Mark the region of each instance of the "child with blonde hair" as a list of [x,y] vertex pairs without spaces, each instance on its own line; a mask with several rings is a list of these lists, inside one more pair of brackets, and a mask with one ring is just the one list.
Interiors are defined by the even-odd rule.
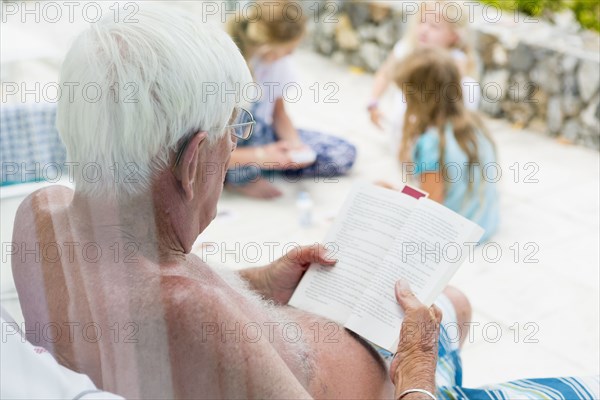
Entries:
[[477,223],[486,230],[483,240],[487,240],[496,231],[499,221],[499,208],[496,184],[497,166],[494,144],[478,116],[465,107],[460,72],[453,57],[446,51],[438,49],[420,49],[409,56],[396,72],[394,80],[404,93],[406,100],[406,111],[399,155],[404,171],[414,175],[417,184],[435,200]]
[[[410,17],[407,32],[404,36],[396,45],[386,61],[376,73],[371,98],[368,107],[371,120],[378,128],[383,129],[382,122],[385,118],[379,108],[379,101],[393,81],[393,74],[397,64],[402,64],[414,50],[425,48],[440,48],[450,51],[454,60],[460,71],[465,104],[471,111],[478,108],[481,95],[479,86],[475,78],[477,74],[474,53],[470,40],[468,28],[469,17],[466,8],[462,6],[462,1],[438,0],[436,1],[419,1],[417,12]],[[392,132],[396,148],[400,141],[399,135],[402,131],[402,122],[406,107],[406,102],[401,92],[395,94],[394,115],[392,121]]]
[[252,107],[256,123],[253,133],[249,140],[238,142],[238,148],[232,153],[231,166],[226,179],[227,187],[250,197],[271,198],[279,196],[281,192],[261,176],[264,171],[280,170],[287,176],[295,178],[321,176],[327,178],[347,173],[353,165],[356,157],[356,150],[353,145],[339,138],[312,131],[296,129],[286,111],[283,89],[289,84],[298,82],[291,55],[302,41],[306,27],[306,16],[299,10],[301,3],[281,0],[276,2],[256,1],[228,24],[228,31],[246,59],[262,94]]

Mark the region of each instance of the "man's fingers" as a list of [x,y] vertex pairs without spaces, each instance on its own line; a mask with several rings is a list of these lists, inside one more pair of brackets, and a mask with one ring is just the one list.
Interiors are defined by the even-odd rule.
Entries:
[[418,308],[422,305],[416,297],[412,291],[409,284],[406,280],[401,279],[396,282],[395,289],[395,293],[397,301],[405,312]]
[[432,316],[433,320],[435,320],[437,324],[441,323],[441,322],[443,315],[442,311],[436,305],[432,305],[430,308],[430,312]]
[[311,252],[310,257],[312,262],[317,262],[323,265],[334,265],[338,260],[328,257],[328,251],[323,245],[319,244],[317,245],[308,247]]
[[327,250],[323,245],[317,245],[301,247],[289,253],[291,260],[302,263],[310,263],[315,262],[324,265],[328,266],[333,265],[338,261],[328,257],[327,254]]
[[319,250],[320,263],[326,265],[334,265],[339,261],[329,255],[329,250],[324,247],[324,246],[319,244],[318,246]]

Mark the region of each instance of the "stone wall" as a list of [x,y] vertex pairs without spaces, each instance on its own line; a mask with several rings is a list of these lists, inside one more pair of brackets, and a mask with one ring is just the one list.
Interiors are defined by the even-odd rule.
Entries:
[[[480,86],[482,93],[481,111],[491,116],[507,118],[518,126],[531,128],[572,143],[580,144],[596,149],[600,148],[600,37],[594,32],[578,32],[576,23],[567,19],[557,26],[516,14],[497,16],[495,9],[485,9],[473,9],[471,29],[474,48],[477,54]],[[340,63],[355,66],[371,72],[375,71],[387,57],[395,44],[407,30],[409,8],[401,7],[402,1],[322,1],[322,11],[315,15],[310,30],[310,47]]]

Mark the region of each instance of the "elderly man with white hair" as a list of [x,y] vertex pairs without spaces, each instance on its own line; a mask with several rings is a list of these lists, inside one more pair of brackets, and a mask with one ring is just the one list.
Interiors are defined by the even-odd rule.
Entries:
[[[78,37],[65,59],[60,78],[63,85],[75,82],[100,88],[103,95],[91,102],[89,93],[77,90],[59,100],[57,125],[74,172],[75,191],[58,185],[35,192],[22,203],[16,216],[13,241],[41,252],[13,254],[13,271],[24,315],[28,340],[49,350],[63,366],[87,374],[99,388],[130,398],[376,398],[429,399],[444,380],[449,386],[460,385],[458,343],[438,342],[441,313],[439,307],[425,308],[403,282],[398,282],[395,295],[405,312],[405,321],[421,328],[408,332],[403,328],[398,351],[389,366],[369,344],[328,320],[285,306],[305,270],[313,261],[336,268],[321,246],[300,248],[269,265],[239,272],[216,271],[190,252],[195,240],[214,218],[232,150],[251,133],[252,116],[241,108],[239,95],[206,95],[206,87],[242,88],[252,77],[239,51],[225,33],[171,10],[143,6],[132,23],[103,19]],[[455,289],[448,289],[438,302],[446,319],[463,324],[471,314],[467,299]],[[284,327],[293,325],[302,335],[293,341]],[[249,327],[261,329],[260,335],[247,333]],[[437,365],[438,351],[444,362]]]
[[[190,251],[197,237],[214,219],[231,152],[250,132],[253,120],[239,105],[240,97],[231,91],[253,81],[242,55],[225,33],[168,9],[143,6],[133,23],[116,22],[108,17],[77,37],[61,68],[61,84],[76,82],[82,87],[100,87],[103,96],[90,102],[92,89],[73,91],[73,96],[63,96],[58,103],[57,127],[64,142],[75,179],[75,191],[59,186],[36,191],[24,201],[17,213],[13,240],[33,249],[36,242],[48,249],[40,258],[13,256],[13,269],[30,341],[47,348],[64,366],[89,375],[98,387],[128,397],[244,398],[391,397],[395,389],[377,352],[341,328],[327,341],[329,321],[284,306],[305,269],[314,261],[333,266],[322,247],[301,248],[265,267],[245,270],[239,274],[215,271]],[[396,363],[392,375],[399,391],[414,388],[433,391],[436,356],[434,338],[426,349],[411,348],[411,354]],[[36,326],[70,327],[58,338],[32,334]],[[261,340],[245,340],[243,328],[254,323],[263,329]],[[287,322],[302,329],[302,340],[292,341],[283,329]],[[415,314],[434,324],[436,316],[416,303]],[[220,94],[206,95],[209,86],[212,94],[216,83]],[[416,300],[405,292],[407,305]],[[56,249],[43,245],[55,242]]]

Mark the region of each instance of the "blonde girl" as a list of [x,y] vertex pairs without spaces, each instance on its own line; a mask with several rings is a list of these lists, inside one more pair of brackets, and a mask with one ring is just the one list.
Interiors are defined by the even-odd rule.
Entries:
[[298,11],[301,6],[300,2],[285,1],[269,2],[257,1],[228,23],[228,30],[247,61],[262,95],[252,108],[256,123],[253,135],[248,141],[238,143],[238,148],[232,155],[231,165],[226,182],[228,187],[251,197],[270,198],[278,196],[282,193],[262,176],[265,172],[275,170],[283,171],[285,176],[294,178],[322,176],[329,177],[344,174],[352,167],[356,157],[356,148],[345,140],[317,132],[297,129],[286,112],[283,88],[298,81],[291,56],[302,40],[306,29],[306,17]]
[[395,73],[395,82],[404,93],[406,100],[406,110],[399,156],[405,171],[411,171],[418,185],[435,200],[479,224],[486,230],[484,240],[488,239],[497,229],[499,220],[499,208],[496,184],[498,168],[494,144],[477,115],[466,108],[463,97],[460,72],[453,57],[446,51],[435,49],[420,49],[410,55]]

